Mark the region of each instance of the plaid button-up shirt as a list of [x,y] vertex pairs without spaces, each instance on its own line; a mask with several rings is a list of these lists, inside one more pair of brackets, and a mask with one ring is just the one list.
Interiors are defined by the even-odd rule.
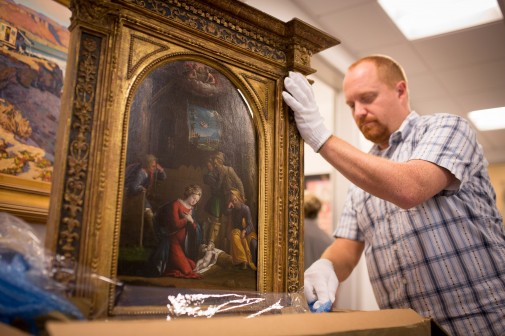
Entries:
[[423,316],[431,317],[452,335],[505,335],[505,231],[502,218],[496,207],[495,194],[487,174],[487,162],[472,130],[465,120],[456,116],[441,114],[421,117],[413,111],[397,131],[390,136],[390,147],[382,151],[375,145],[370,153],[394,161],[425,160],[447,169],[457,178],[458,182],[420,205],[407,210],[373,196],[354,186],[349,191],[343,215],[334,236],[365,242],[366,260],[372,286],[380,308],[411,308]]

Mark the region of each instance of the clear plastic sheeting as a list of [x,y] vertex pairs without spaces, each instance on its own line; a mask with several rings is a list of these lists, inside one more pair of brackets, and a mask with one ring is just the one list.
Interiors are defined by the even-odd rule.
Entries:
[[22,255],[25,260],[30,266],[32,273],[36,273],[40,275],[49,275],[51,259],[46,257],[46,254],[41,242],[29,224],[18,218],[7,213],[0,212],[0,254],[9,253]]
[[82,313],[69,301],[65,297],[65,288],[52,278],[52,258],[44,249],[40,241],[30,226],[16,217],[5,213],[0,213],[0,322],[8,324],[21,325],[34,334],[40,333],[35,320],[57,313],[70,319],[84,319]]
[[201,294],[180,294],[168,296],[169,304],[167,305],[169,313],[166,320],[170,320],[181,317],[204,317],[209,318],[218,314],[220,315],[224,314],[243,315],[247,318],[252,318],[260,315],[288,313],[301,313],[308,312],[308,307],[302,293],[265,293],[249,292],[247,293],[223,293]]

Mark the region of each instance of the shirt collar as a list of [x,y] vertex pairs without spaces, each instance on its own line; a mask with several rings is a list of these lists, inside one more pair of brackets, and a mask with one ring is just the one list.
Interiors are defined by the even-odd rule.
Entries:
[[378,145],[374,144],[370,152],[375,154],[379,154],[384,152],[393,147],[396,147],[402,140],[406,138],[411,131],[420,115],[415,112],[416,111],[411,111],[407,118],[403,121],[398,130],[397,130],[390,135],[389,142],[389,147],[383,150],[378,147]]

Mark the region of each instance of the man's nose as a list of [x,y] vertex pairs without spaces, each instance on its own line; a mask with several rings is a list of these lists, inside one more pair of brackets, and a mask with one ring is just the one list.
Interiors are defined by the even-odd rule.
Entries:
[[367,113],[367,111],[364,105],[359,103],[357,103],[355,104],[354,113],[355,119],[359,120],[365,117]]

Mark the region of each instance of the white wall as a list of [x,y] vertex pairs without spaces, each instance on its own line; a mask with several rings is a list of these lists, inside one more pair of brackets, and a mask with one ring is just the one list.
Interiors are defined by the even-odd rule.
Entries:
[[[359,131],[353,120],[351,112],[345,103],[343,94],[320,80],[316,74],[309,78],[314,79],[313,90],[318,103],[319,109],[325,121],[325,125],[336,135],[353,145],[365,151],[370,149],[371,143],[367,141]],[[348,279],[340,285],[336,303],[337,309],[366,310],[375,310],[379,309],[372,290],[364,258],[363,256],[359,263]],[[329,173],[331,177],[332,186],[334,229],[338,225],[338,221],[342,212],[350,182],[323,159],[320,155],[315,153],[309,146],[305,144],[305,174],[309,175]]]
[[[334,131],[335,119],[335,115],[336,91],[331,87],[319,80],[315,79],[315,77],[310,77],[315,80],[313,86],[312,86],[314,94],[318,103],[319,109],[324,119],[325,126],[330,130]],[[305,175],[329,174],[334,170],[331,165],[318,154],[314,152],[309,145],[305,144],[304,151],[304,163]]]

